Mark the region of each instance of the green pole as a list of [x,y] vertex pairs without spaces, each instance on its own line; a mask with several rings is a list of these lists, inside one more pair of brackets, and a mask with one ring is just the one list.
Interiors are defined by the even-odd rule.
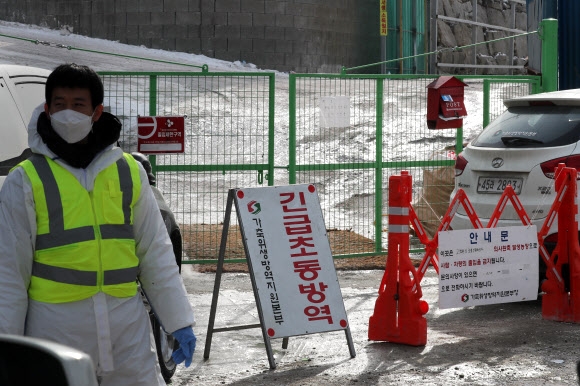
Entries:
[[463,127],[460,127],[456,129],[456,142],[455,151],[457,155],[461,153],[463,149]]
[[275,121],[274,123],[275,107],[275,75],[270,73],[269,80],[269,132],[268,141],[269,145],[268,154],[268,186],[274,185],[274,147],[275,149],[274,136],[275,131],[274,129]]
[[376,141],[375,172],[375,251],[380,252],[382,248],[382,206],[383,202],[382,195],[383,186],[382,165],[382,154],[383,148],[382,144],[383,140],[383,98],[384,78],[378,78],[376,88]]
[[542,90],[543,92],[556,91],[558,88],[558,21],[555,19],[544,19],[540,24],[540,33],[539,35],[542,43],[541,64]]
[[[156,112],[157,98],[157,75],[150,75],[150,82],[149,105],[149,115],[154,116],[158,113]],[[155,177],[157,173],[156,155],[149,155],[149,160],[151,164],[152,169],[152,173]]]
[[295,75],[291,74],[289,76],[289,184],[296,184],[296,79]]
[[489,80],[484,80],[483,87],[483,128],[485,128],[490,122],[490,84]]
[[[462,152],[463,148],[463,126],[462,126],[456,129],[456,131],[455,136],[456,134],[455,141],[455,151],[456,155],[460,154]],[[464,83],[465,79],[461,77],[457,77]]]

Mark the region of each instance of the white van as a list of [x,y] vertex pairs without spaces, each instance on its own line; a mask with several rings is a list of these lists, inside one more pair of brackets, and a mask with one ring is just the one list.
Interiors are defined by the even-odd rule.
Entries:
[[51,71],[34,67],[14,65],[0,65],[0,188],[11,168],[31,155],[28,145],[27,127],[34,109],[45,101],[45,85],[47,78]]

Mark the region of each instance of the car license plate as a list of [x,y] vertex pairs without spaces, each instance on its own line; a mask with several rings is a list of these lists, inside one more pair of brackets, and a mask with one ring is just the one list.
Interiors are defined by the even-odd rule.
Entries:
[[477,190],[478,193],[502,193],[508,185],[512,186],[516,194],[520,194],[523,181],[523,178],[514,178],[492,177],[479,177],[478,181]]

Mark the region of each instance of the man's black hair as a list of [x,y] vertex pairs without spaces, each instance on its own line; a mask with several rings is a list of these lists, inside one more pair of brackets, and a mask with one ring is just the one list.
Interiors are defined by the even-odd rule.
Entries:
[[45,89],[45,93],[46,103],[50,105],[53,91],[56,87],[75,88],[84,88],[90,90],[92,107],[94,108],[103,103],[104,97],[104,88],[101,80],[97,73],[87,66],[71,63],[61,65],[55,68],[52,73],[48,76]]

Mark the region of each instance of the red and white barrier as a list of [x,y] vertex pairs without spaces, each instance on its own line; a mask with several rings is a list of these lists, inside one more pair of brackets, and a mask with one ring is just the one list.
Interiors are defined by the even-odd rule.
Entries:
[[[412,180],[408,172],[403,171],[400,176],[390,176],[389,181],[389,219],[388,252],[385,272],[381,281],[373,315],[369,318],[369,327],[368,336],[370,340],[383,341],[419,346],[426,344],[427,334],[427,325],[425,315],[430,307],[425,301],[421,300],[422,294],[420,283],[429,265],[431,264],[439,274],[438,247],[438,232],[449,230],[451,221],[459,205],[463,206],[474,228],[484,228],[464,191],[459,189],[442,220],[434,237],[429,239],[411,204],[412,194]],[[542,302],[542,317],[551,320],[580,323],[580,247],[578,243],[578,215],[576,169],[560,164],[556,170],[556,198],[538,235],[540,254],[547,266],[547,279],[542,284],[543,297]],[[531,225],[531,221],[513,188],[509,185],[503,192],[486,228],[495,228],[508,202],[512,204],[524,226]],[[417,270],[409,257],[409,224],[413,227],[421,243],[425,245],[425,253]],[[556,248],[550,256],[543,242],[557,216],[558,223],[558,239]],[[567,288],[565,277],[565,270],[569,271],[569,288]]]

